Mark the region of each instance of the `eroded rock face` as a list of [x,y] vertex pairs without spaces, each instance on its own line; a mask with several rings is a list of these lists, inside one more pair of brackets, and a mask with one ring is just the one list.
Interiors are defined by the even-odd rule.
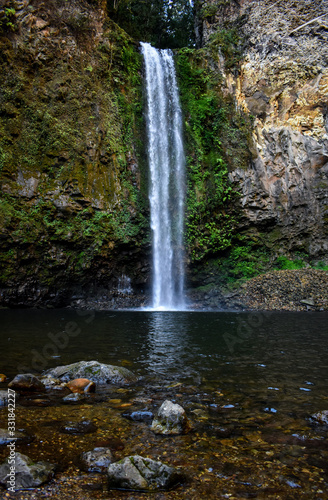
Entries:
[[[142,116],[134,106],[140,106],[141,92],[138,65],[141,71],[141,57],[137,44],[106,16],[106,0],[49,0],[45,3],[38,0],[19,1],[3,0],[0,4],[0,61],[2,74],[0,104],[0,186],[2,194],[0,209],[0,248],[2,272],[0,276],[0,303],[7,306],[31,306],[48,304],[59,308],[82,299],[95,298],[95,306],[102,302],[108,307],[124,300],[118,296],[119,278],[124,274],[131,278],[133,291],[148,282],[149,258],[136,242],[143,231],[136,221],[147,215],[140,203],[141,171],[139,167],[139,142],[135,140],[141,131]],[[134,64],[132,84],[130,69],[123,62],[125,51],[131,52]],[[125,302],[141,301],[136,290]],[[131,126],[134,132],[126,134],[126,126]],[[134,120],[139,113],[139,126]]]
[[[239,65],[228,71],[225,66],[225,60],[219,46],[217,50],[217,64],[224,77],[223,86],[226,92],[232,94],[238,107],[254,117],[252,160],[247,170],[237,169],[230,173],[230,179],[242,195],[241,204],[243,216],[239,229],[243,230],[252,228],[253,233],[265,233],[269,246],[274,246],[281,251],[302,250],[319,260],[328,256],[327,230],[328,182],[328,121],[327,116],[328,76],[328,18],[319,16],[326,14],[326,3],[320,0],[302,2],[265,0],[258,2],[243,0],[239,2],[217,2],[210,0],[204,2],[203,17],[204,44],[208,42],[217,29],[236,29],[245,50]],[[314,22],[308,22],[316,18],[320,18]]]
[[157,434],[170,435],[176,435],[186,433],[192,428],[189,422],[184,409],[180,405],[172,403],[171,401],[166,400],[161,406],[158,411],[157,417],[153,420],[151,428],[152,431]]
[[182,479],[181,474],[177,470],[160,462],[136,455],[127,457],[120,461],[110,465],[108,469],[108,486],[110,489],[121,488],[135,490],[141,490],[152,491],[168,489],[177,484]]

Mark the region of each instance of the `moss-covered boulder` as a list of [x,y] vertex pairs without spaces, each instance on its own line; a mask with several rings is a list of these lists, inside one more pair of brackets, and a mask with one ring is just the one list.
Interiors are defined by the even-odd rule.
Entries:
[[136,382],[138,378],[136,375],[126,368],[105,364],[95,361],[82,361],[68,365],[61,366],[48,370],[43,374],[59,379],[64,382],[80,378],[87,378],[91,381],[97,384],[111,384],[124,385]]

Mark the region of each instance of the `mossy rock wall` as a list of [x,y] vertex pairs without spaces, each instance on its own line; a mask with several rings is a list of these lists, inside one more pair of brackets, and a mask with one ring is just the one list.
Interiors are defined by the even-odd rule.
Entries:
[[[77,286],[97,286],[114,287],[122,274],[129,276],[137,285],[147,283],[149,249],[147,175],[145,170],[142,103],[141,58],[138,45],[105,15],[103,1],[33,1],[7,1],[0,11],[0,60],[2,77],[0,100],[0,182],[2,194],[0,204],[0,262],[1,268],[0,281],[4,302],[24,301],[29,295],[32,303],[34,293],[56,295],[60,289],[65,296]],[[20,295],[17,285],[24,289]]]

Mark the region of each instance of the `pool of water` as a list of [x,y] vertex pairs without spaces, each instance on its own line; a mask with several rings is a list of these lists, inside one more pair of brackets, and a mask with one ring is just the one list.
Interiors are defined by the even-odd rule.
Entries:
[[[257,498],[328,498],[328,451],[327,430],[313,423],[309,416],[319,411],[328,409],[328,313],[266,313],[113,311],[103,312],[64,310],[0,310],[0,372],[11,378],[21,371],[38,373],[55,366],[82,360],[92,360],[127,367],[140,376],[140,383],[128,388],[113,387],[106,397],[74,405],[63,405],[60,398],[50,397],[40,405],[38,401],[22,399],[17,408],[18,426],[36,437],[30,445],[22,445],[22,451],[34,458],[60,462],[62,472],[73,466],[77,453],[93,447],[100,441],[114,436],[124,442],[124,449],[115,451],[117,460],[129,454],[141,454],[186,468],[188,481],[176,490],[164,494],[166,498]],[[193,432],[173,439],[153,435],[147,423],[130,422],[121,416],[128,409],[146,409],[155,412],[166,398],[182,405],[193,423]],[[68,436],[60,433],[61,421],[89,418],[97,425],[97,432],[83,436]],[[102,492],[96,498],[128,498],[127,492]],[[0,427],[6,427],[6,410],[0,408]],[[0,451],[1,459],[7,454],[3,447]]]

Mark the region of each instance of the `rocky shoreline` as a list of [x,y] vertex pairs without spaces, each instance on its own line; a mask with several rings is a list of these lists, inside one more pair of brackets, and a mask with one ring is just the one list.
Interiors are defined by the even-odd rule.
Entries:
[[300,270],[288,270],[272,271],[254,278],[243,284],[240,290],[228,298],[227,304],[238,306],[243,309],[277,311],[328,311],[328,273],[325,271],[310,269],[302,269]]
[[[297,270],[273,270],[248,280],[232,291],[214,284],[205,291],[200,289],[186,288],[186,308],[190,310],[225,310],[240,311],[244,310],[293,311],[328,311],[328,272],[323,270],[309,269],[301,269]],[[23,308],[27,307],[46,308],[50,309],[64,307],[99,311],[147,308],[151,308],[151,299],[149,290],[140,292],[132,290],[126,292],[102,289],[97,292],[94,288],[89,294],[85,291],[65,295],[64,291],[27,299],[27,295],[18,300],[14,291],[6,295],[6,299],[1,302],[3,307]]]

